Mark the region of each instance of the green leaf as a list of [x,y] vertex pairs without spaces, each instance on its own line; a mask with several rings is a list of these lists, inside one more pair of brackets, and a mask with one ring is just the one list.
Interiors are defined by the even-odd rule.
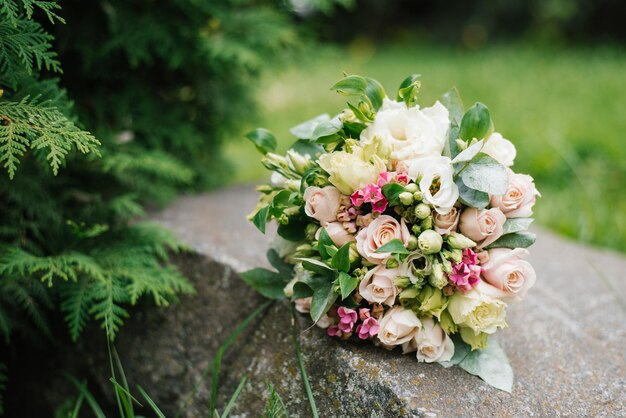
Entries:
[[339,271],[344,272],[348,272],[350,268],[349,252],[350,248],[350,243],[346,243],[336,252],[332,258],[331,263],[331,267]]
[[334,90],[343,95],[357,95],[355,96],[363,95],[367,97],[371,103],[372,106],[377,110],[381,107],[383,99],[386,95],[383,87],[378,81],[371,78],[368,78],[355,75],[351,75],[345,77],[332,86],[330,90]]
[[266,229],[266,225],[269,217],[270,206],[269,205],[262,208],[256,212],[252,219],[253,224],[264,234]]
[[512,249],[517,248],[526,248],[534,244],[536,240],[536,234],[529,232],[517,232],[504,235],[494,242],[485,248],[487,249],[498,248],[508,248]]
[[331,284],[314,289],[312,299],[310,311],[310,315],[313,321],[317,323],[322,316],[328,311],[333,304],[337,298],[337,293],[336,295]]
[[386,95],[385,91],[383,87],[377,80],[367,77],[366,78],[366,89],[365,94],[370,100],[375,110],[378,110],[382,105],[383,99]]
[[471,347],[466,343],[462,340],[458,334],[453,334],[451,338],[454,344],[454,355],[449,361],[440,363],[443,367],[448,368],[458,364],[471,352]]
[[419,74],[412,74],[403,80],[400,85],[398,89],[397,96],[397,101],[403,101],[408,104],[407,100],[411,101],[412,97],[408,97],[415,88],[416,85],[419,86],[419,78],[422,76]]
[[300,139],[293,144],[289,149],[297,152],[302,155],[307,155],[313,159],[315,159],[325,151],[322,146],[313,142],[306,140]]
[[291,133],[298,138],[303,139],[311,139],[315,130],[317,126],[323,123],[330,121],[330,116],[327,114],[322,114],[314,118],[304,122],[290,129]]
[[464,184],[462,179],[460,177],[455,180],[455,182],[458,188],[459,192],[460,199],[462,203],[468,206],[476,208],[481,209],[485,208],[489,203],[490,199],[488,194],[483,192],[472,189],[468,187]]
[[308,285],[305,282],[299,281],[294,284],[293,288],[293,292],[292,299],[299,299],[303,298],[310,297],[313,295],[313,289]]
[[259,128],[253,131],[252,131],[244,136],[252,142],[253,142],[259,152],[265,154],[269,152],[273,152],[276,150],[277,144],[276,138],[274,136],[269,130],[263,128]]
[[472,351],[459,363],[459,367],[474,375],[478,376],[490,385],[500,390],[511,393],[513,384],[513,371],[506,355],[495,339],[491,339],[488,346],[485,349]]
[[[311,137],[311,141],[316,141],[319,143],[325,143],[337,139],[334,135],[338,133],[342,128],[342,123],[338,119],[334,119],[323,123],[320,123],[314,130]],[[322,140],[319,139],[326,139]]]
[[506,167],[488,155],[480,152],[467,166],[462,172],[461,176],[465,185],[472,189],[495,195],[502,195],[507,192],[509,181]]
[[288,225],[279,225],[277,229],[277,233],[283,238],[290,241],[297,242],[303,241],[305,238],[305,228],[307,224],[306,222],[299,221],[291,219]]
[[327,247],[334,246],[334,243],[327,232],[325,228],[321,228],[318,244],[318,250],[320,254],[323,259],[327,259],[332,257],[332,254],[328,254]]
[[281,258],[276,250],[271,249],[267,251],[267,258],[270,263],[279,273],[284,279],[290,280],[293,276],[293,265],[287,263]]
[[393,239],[378,248],[375,252],[378,253],[406,254],[410,253],[408,249],[404,245],[401,240],[397,239]]
[[301,258],[297,260],[302,262],[303,266],[305,269],[327,277],[330,276],[334,276],[335,270],[322,261],[316,259],[310,258]]
[[464,106],[460,95],[456,87],[454,87],[439,97],[439,102],[448,109],[449,113],[450,122],[455,125],[460,126],[464,113]]
[[385,197],[388,201],[390,206],[396,206],[399,202],[399,195],[405,191],[404,187],[398,183],[386,183],[382,188],[382,192]]
[[534,220],[533,218],[510,218],[504,223],[503,230],[504,235],[528,230],[529,227]]
[[482,139],[486,136],[490,129],[491,125],[490,113],[486,106],[479,102],[477,102],[465,113],[461,121],[459,136],[461,139],[468,140],[472,140],[473,138]]
[[339,282],[341,293],[342,300],[346,299],[356,287],[358,283],[358,279],[346,273],[342,272],[339,275]]
[[242,273],[241,274],[243,280],[264,296],[270,299],[281,299],[285,297],[283,290],[287,282],[280,274],[261,268],[255,268]]
[[140,393],[148,403],[151,408],[158,418],[166,418],[166,417],[162,411],[161,411],[157,405],[147,393],[141,386],[136,387]]

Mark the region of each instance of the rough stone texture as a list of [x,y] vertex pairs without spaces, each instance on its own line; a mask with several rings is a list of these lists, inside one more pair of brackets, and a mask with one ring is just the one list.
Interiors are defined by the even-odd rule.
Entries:
[[[509,357],[516,376],[512,395],[498,391],[458,369],[418,363],[414,358],[363,344],[340,342],[326,337],[316,328],[305,330],[299,337],[320,413],[322,417],[476,416],[626,416],[626,291],[622,284],[626,267],[626,258],[613,252],[586,247],[538,229],[539,238],[530,260],[538,272],[538,281],[523,303],[509,308],[509,328],[499,333],[499,340]],[[216,303],[206,298],[199,304],[192,302],[173,309],[190,313],[171,313],[166,323],[145,322],[139,326],[154,339],[168,338],[178,345],[173,352],[157,344],[146,347],[143,339],[135,344],[144,354],[133,360],[132,370],[147,368],[142,376],[151,376],[145,387],[170,376],[186,384],[206,364],[215,345],[213,331],[225,330],[233,323],[222,323],[243,307],[246,315],[257,300],[232,274],[222,281]],[[264,255],[268,240],[243,218],[255,205],[256,196],[251,187],[239,187],[199,196],[185,197],[152,218],[171,229],[198,252],[238,271],[265,264]],[[230,354],[220,389],[224,400],[244,372],[250,379],[236,411],[240,416],[257,417],[262,407],[266,381],[273,381],[294,416],[308,416],[309,412],[293,353],[290,330],[290,312],[287,305],[277,303]],[[165,364],[182,363],[174,374],[160,370],[161,361],[151,364],[157,357]],[[198,406],[188,416],[208,416]],[[180,391],[168,386],[172,402]],[[232,306],[234,311],[218,313],[218,307]],[[306,318],[298,321],[302,328],[307,327]]]

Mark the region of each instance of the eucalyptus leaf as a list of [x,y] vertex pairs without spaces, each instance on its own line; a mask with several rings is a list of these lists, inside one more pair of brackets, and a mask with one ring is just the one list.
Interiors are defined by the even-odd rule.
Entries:
[[283,290],[288,281],[279,274],[262,268],[256,268],[251,270],[241,273],[243,280],[264,296],[271,299],[280,299],[285,297]]
[[460,95],[456,87],[454,87],[439,97],[439,102],[448,109],[449,113],[450,122],[460,126],[464,113],[464,108],[462,100]]
[[331,262],[331,267],[341,272],[348,272],[350,268],[349,252],[350,250],[350,243],[347,243],[341,247],[333,256]]
[[311,139],[316,127],[322,123],[328,122],[332,118],[327,114],[322,114],[314,118],[304,122],[290,129],[290,132],[296,137],[302,139]]
[[300,139],[294,143],[289,149],[297,152],[301,155],[308,155],[310,158],[315,159],[325,151],[322,146],[316,143],[304,139]]
[[533,218],[510,218],[504,223],[503,228],[503,234],[507,234],[525,231],[529,228],[531,224],[534,220]]
[[481,209],[485,208],[489,203],[490,199],[488,194],[477,190],[472,189],[468,187],[464,184],[462,179],[459,176],[455,181],[458,188],[459,192],[460,199],[462,203],[468,206],[476,208]]
[[316,324],[322,316],[326,313],[337,299],[337,295],[334,291],[332,285],[320,287],[314,290],[311,303],[310,312],[311,318]]
[[512,249],[517,248],[526,248],[534,244],[536,240],[536,234],[529,232],[518,232],[514,233],[503,235],[493,243],[486,247],[486,249],[499,248],[508,248]]
[[459,137],[465,140],[472,140],[473,138],[482,139],[486,136],[489,131],[491,126],[491,122],[489,110],[484,104],[477,102],[463,115],[460,126]]
[[342,272],[338,276],[341,293],[342,300],[345,300],[352,292],[356,287],[358,283],[358,279],[346,273]]
[[481,350],[473,350],[457,365],[469,373],[478,376],[490,385],[500,390],[511,393],[513,384],[513,371],[506,355],[495,339],[491,338],[487,347]]
[[470,161],[478,155],[482,149],[484,142],[483,140],[480,140],[463,151],[458,154],[452,161],[452,164],[456,164]]
[[472,189],[495,195],[502,195],[507,192],[509,181],[506,167],[488,155],[480,152],[462,171],[461,176],[464,184]]
[[393,239],[379,247],[375,252],[378,253],[383,253],[404,254],[410,254],[409,250],[405,247],[402,241],[398,239]]
[[244,136],[252,142],[253,142],[259,152],[265,154],[269,152],[273,152],[276,150],[277,144],[276,138],[274,136],[269,130],[262,128],[255,129]]
[[318,124],[312,133],[311,140],[315,141],[321,138],[326,138],[338,133],[342,128],[342,122],[338,119],[333,119],[319,124]]
[[443,367],[448,368],[458,364],[471,352],[471,347],[466,343],[462,340],[458,334],[453,334],[451,338],[454,344],[454,354],[452,358],[448,361],[444,362],[439,362]]

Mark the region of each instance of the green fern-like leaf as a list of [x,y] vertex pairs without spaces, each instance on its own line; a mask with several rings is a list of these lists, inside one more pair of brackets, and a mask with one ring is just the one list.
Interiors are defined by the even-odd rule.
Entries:
[[101,321],[102,327],[106,331],[108,339],[113,341],[124,321],[129,315],[128,311],[120,305],[131,301],[123,285],[112,277],[109,277],[105,280],[95,283],[91,290],[95,302],[90,308],[89,313],[96,319]]
[[74,147],[83,154],[90,153],[100,156],[98,148],[100,142],[91,134],[82,130],[56,109],[29,98],[25,98],[18,102],[0,102],[0,161],[8,171],[10,178],[14,177],[21,158],[25,155],[28,149],[42,153],[56,176],[67,155]]
[[90,309],[92,302],[92,291],[91,287],[93,283],[89,277],[84,277],[79,279],[76,283],[68,283],[60,285],[60,293],[62,302],[60,306],[69,330],[70,335],[73,341],[76,341],[89,319]]
[[14,26],[16,26],[20,16],[23,11],[28,19],[31,19],[35,9],[39,9],[44,12],[51,23],[57,21],[61,23],[65,23],[64,19],[56,13],[62,8],[56,1],[34,0],[3,0],[0,3],[0,15],[3,15],[6,20]]

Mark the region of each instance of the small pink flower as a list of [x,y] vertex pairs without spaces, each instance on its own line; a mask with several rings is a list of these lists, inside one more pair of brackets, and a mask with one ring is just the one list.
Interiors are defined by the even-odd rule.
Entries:
[[380,186],[373,184],[369,184],[363,188],[356,191],[352,194],[351,199],[353,205],[358,207],[365,203],[369,203],[372,205],[373,211],[383,213],[386,208],[387,208],[388,202],[383,194]]
[[359,316],[360,320],[364,321],[371,316],[370,313],[370,309],[368,308],[360,308],[359,311]]
[[382,187],[386,184],[392,181],[393,181],[394,177],[395,177],[395,173],[385,172],[381,172],[378,179],[377,183],[378,187]]
[[470,249],[465,249],[463,252],[462,262],[453,264],[453,270],[449,277],[450,281],[454,283],[459,290],[464,293],[470,290],[478,284],[480,280],[480,276],[482,269],[478,264],[478,257],[476,253]]
[[378,212],[382,214],[386,210],[388,203],[388,201],[383,197],[382,199],[375,202],[372,202],[372,209],[374,212]]
[[463,251],[462,258],[462,263],[474,265],[478,264],[478,257],[476,253],[472,250],[468,248]]
[[354,192],[350,197],[352,205],[359,207],[363,205],[364,201],[364,192],[360,189]]
[[373,317],[369,317],[362,322],[357,328],[356,331],[360,339],[367,339],[376,335],[377,335],[379,327],[378,321]]
[[404,186],[408,185],[410,179],[407,174],[397,174],[396,178],[396,182]]
[[327,335],[333,337],[340,337],[342,336],[342,332],[341,331],[338,327],[337,325],[332,325],[327,328]]
[[353,331],[355,324],[357,320],[357,313],[355,310],[347,308],[342,306],[337,309],[338,315],[340,319],[338,326],[339,329],[345,333],[349,333]]

